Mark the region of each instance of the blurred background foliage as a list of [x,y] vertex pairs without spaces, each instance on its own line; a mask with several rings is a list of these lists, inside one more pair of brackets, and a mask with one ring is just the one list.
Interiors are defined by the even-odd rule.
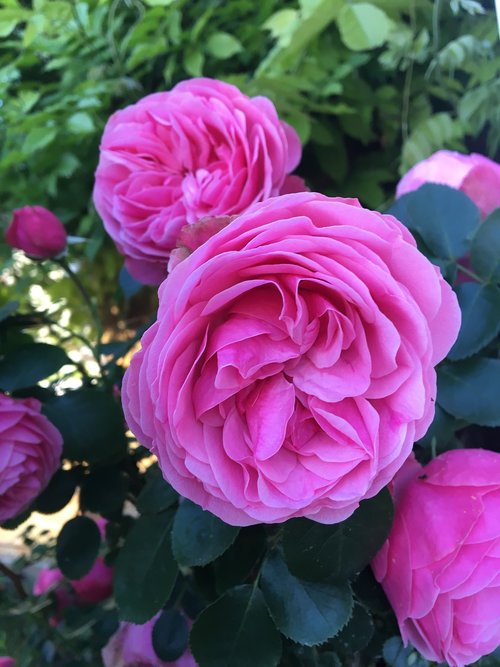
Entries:
[[[90,201],[100,136],[110,113],[152,92],[168,89],[185,78],[204,75],[233,82],[250,95],[265,94],[274,101],[280,114],[299,131],[305,151],[299,171],[313,191],[359,197],[367,206],[380,207],[388,202],[400,173],[441,147],[479,151],[494,157],[500,146],[500,56],[493,0],[375,0],[366,3],[355,0],[75,0],[0,0],[0,225],[5,229],[13,208],[28,204],[44,205],[63,219],[70,232],[88,240],[78,248],[86,283],[98,299],[107,326],[113,325],[112,304],[120,304],[115,281],[122,262],[109,241]],[[42,274],[36,264],[17,272],[16,294],[22,303],[31,298],[26,284],[40,283],[57,304],[67,296],[68,285]],[[4,301],[12,286],[0,283],[0,301]],[[1,268],[11,265],[10,253],[0,256]],[[78,323],[78,312],[72,312],[72,323]]]

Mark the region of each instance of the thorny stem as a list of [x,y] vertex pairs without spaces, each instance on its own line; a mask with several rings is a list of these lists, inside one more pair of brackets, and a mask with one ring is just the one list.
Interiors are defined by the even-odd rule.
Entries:
[[27,599],[28,597],[23,585],[22,581],[22,577],[16,573],[7,566],[4,563],[0,562],[0,572],[10,579],[14,586],[19,597],[23,600]]

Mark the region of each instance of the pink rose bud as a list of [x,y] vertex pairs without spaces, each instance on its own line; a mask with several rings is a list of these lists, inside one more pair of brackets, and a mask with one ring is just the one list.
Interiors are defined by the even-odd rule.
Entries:
[[455,295],[438,270],[418,249],[409,231],[393,217],[363,208],[357,201],[300,192],[273,198],[252,206],[186,257],[160,286],[157,320],[142,338],[142,349],[134,355],[123,380],[122,397],[127,423],[142,445],[155,452],[164,476],[178,492],[232,525],[282,522],[294,517],[305,517],[324,523],[338,523],[352,514],[363,499],[370,498],[388,484],[411,453],[413,443],[424,435],[433,419],[436,390],[435,365],[444,358],[457,337],[461,316]]
[[113,569],[106,565],[102,557],[98,557],[90,571],[82,578],[78,580],[70,580],[70,583],[75,592],[77,604],[96,604],[110,596],[113,589]]
[[52,212],[41,206],[26,206],[14,210],[12,220],[5,233],[5,240],[10,246],[24,251],[28,256],[38,259],[57,257],[65,250],[67,243],[67,235],[63,224]]
[[13,399],[0,392],[0,522],[17,516],[43,491],[58,468],[62,449],[62,438],[60,433],[41,412],[41,403],[34,398],[22,399]]
[[297,132],[279,118],[273,103],[265,97],[248,97],[233,85],[206,78],[195,78],[177,84],[171,91],[152,94],[112,115],[107,124],[102,138],[94,191],[94,202],[107,231],[126,260],[126,266],[132,276],[144,283],[159,284],[166,276],[169,257],[182,227],[208,217],[240,214],[255,202],[265,200],[281,193],[287,175],[298,165],[301,157],[301,147]]
[[15,667],[15,661],[13,658],[9,657],[0,657],[0,667]]
[[396,196],[399,197],[418,188],[425,183],[429,182],[447,185],[463,192],[477,205],[483,218],[487,217],[495,208],[500,207],[500,164],[480,154],[472,154],[468,155],[446,150],[440,150],[411,168],[402,178],[397,187]]
[[383,587],[396,615],[404,643],[411,642],[427,659],[455,667],[463,667],[490,653],[500,645],[500,453],[478,449],[470,449],[447,451],[423,468],[414,468],[412,475],[406,475],[402,489],[398,488],[395,518],[388,540],[372,562],[374,574]]
[[102,651],[102,659],[105,667],[135,667],[139,665],[143,667],[197,667],[197,664],[188,650],[182,656],[173,662],[166,662],[159,659],[154,650],[152,640],[153,627],[160,615],[159,613],[143,625],[122,622],[119,628]]

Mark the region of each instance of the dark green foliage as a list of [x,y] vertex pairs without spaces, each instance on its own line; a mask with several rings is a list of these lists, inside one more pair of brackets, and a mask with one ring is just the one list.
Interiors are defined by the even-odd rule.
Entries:
[[114,591],[121,619],[135,623],[145,623],[166,603],[175,583],[178,571],[172,554],[170,533],[173,516],[169,511],[158,514],[141,516],[135,523],[119,553],[116,565],[114,581]]
[[67,522],[63,527],[57,539],[56,553],[57,563],[64,575],[70,579],[80,579],[90,571],[96,559],[101,541],[99,530],[95,522],[88,517],[80,516]]
[[196,621],[191,631],[190,646],[194,656],[200,667],[256,667],[277,667],[281,654],[281,639],[267,611],[261,591],[254,586],[246,585],[231,589],[215,602],[204,610]]

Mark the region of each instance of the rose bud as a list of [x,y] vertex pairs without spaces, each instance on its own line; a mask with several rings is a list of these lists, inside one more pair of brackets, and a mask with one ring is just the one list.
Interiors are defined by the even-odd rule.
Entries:
[[382,586],[395,612],[404,642],[411,642],[427,659],[455,667],[463,667],[490,653],[500,645],[500,453],[478,449],[464,449],[445,452],[425,466],[405,466],[395,481],[395,519],[388,539],[371,564],[375,575]]
[[14,210],[12,220],[5,233],[5,240],[12,247],[22,250],[29,256],[35,259],[43,259],[56,257],[65,251],[67,243],[67,235],[63,224],[52,212],[41,206],[27,206]]

